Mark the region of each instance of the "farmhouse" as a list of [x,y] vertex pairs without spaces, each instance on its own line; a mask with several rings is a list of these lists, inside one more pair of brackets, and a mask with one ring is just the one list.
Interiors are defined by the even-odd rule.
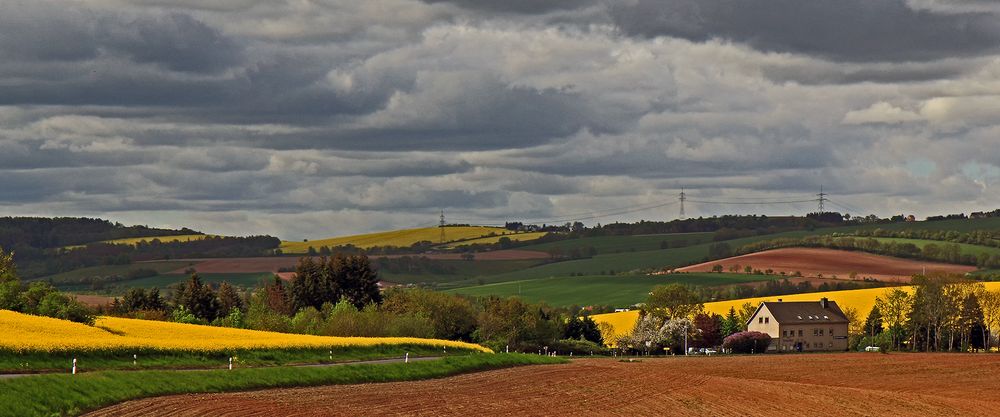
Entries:
[[784,302],[780,299],[776,302],[762,302],[747,323],[747,331],[757,331],[769,334],[773,341],[767,350],[780,351],[842,351],[848,349],[848,329],[849,321],[836,303],[825,298],[818,301],[794,302]]

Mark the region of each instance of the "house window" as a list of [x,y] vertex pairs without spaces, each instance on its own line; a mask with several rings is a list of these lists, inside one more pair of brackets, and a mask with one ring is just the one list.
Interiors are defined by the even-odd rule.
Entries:
[[834,335],[834,330],[835,329],[831,328],[829,330],[829,335],[832,336]]
[[769,323],[769,317],[765,317],[764,319],[764,323]]
[[818,329],[813,328],[815,329],[813,329],[814,333],[814,336],[817,336],[819,333]]
[[803,330],[800,329],[798,332],[798,336],[801,337],[803,336]]
[[758,320],[759,320],[759,324],[765,323],[764,322],[764,321],[763,317],[759,317]]
[[819,336],[823,336],[824,335],[824,331],[823,329],[819,329]]
[[786,331],[782,331],[782,335],[783,337],[787,337],[788,336],[787,333],[787,329]]

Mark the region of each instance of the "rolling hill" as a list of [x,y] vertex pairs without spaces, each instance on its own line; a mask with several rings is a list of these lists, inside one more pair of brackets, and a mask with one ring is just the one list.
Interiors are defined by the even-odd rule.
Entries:
[[323,239],[300,242],[283,241],[280,248],[284,253],[307,253],[309,246],[318,249],[325,246],[330,248],[351,245],[359,248],[386,247],[408,247],[420,242],[444,243],[454,245],[480,239],[487,239],[475,243],[493,243],[492,239],[507,236],[521,240],[532,240],[542,237],[544,233],[526,233],[520,234],[501,227],[475,226],[449,226],[444,228],[445,240],[441,242],[441,227],[434,227],[416,228]]

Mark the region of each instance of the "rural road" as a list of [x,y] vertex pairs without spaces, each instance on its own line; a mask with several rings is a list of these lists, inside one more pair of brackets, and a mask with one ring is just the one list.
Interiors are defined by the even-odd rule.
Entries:
[[[403,358],[389,358],[387,359],[368,360],[362,361],[313,364],[302,364],[264,367],[254,367],[256,368],[299,367],[326,367],[363,364],[381,364],[400,363],[406,360]],[[67,374],[68,372],[53,372],[31,373],[9,374],[0,374],[0,380],[40,375],[59,374]],[[122,371],[142,371],[157,370],[181,372],[186,372],[203,371],[225,369],[223,368],[199,368],[197,369],[155,369],[121,370]],[[431,356],[429,357],[413,357],[409,358],[410,362],[434,360],[442,358],[438,356]],[[98,372],[102,370],[96,370],[88,372]],[[79,373],[85,373],[84,370]]]

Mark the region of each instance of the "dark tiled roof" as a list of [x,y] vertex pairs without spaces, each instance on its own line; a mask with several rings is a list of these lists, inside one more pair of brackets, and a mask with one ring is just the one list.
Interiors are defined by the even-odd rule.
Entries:
[[781,324],[826,323],[850,323],[840,308],[834,301],[827,301],[827,307],[823,308],[820,301],[796,302],[775,302],[767,301],[763,303],[777,322]]

